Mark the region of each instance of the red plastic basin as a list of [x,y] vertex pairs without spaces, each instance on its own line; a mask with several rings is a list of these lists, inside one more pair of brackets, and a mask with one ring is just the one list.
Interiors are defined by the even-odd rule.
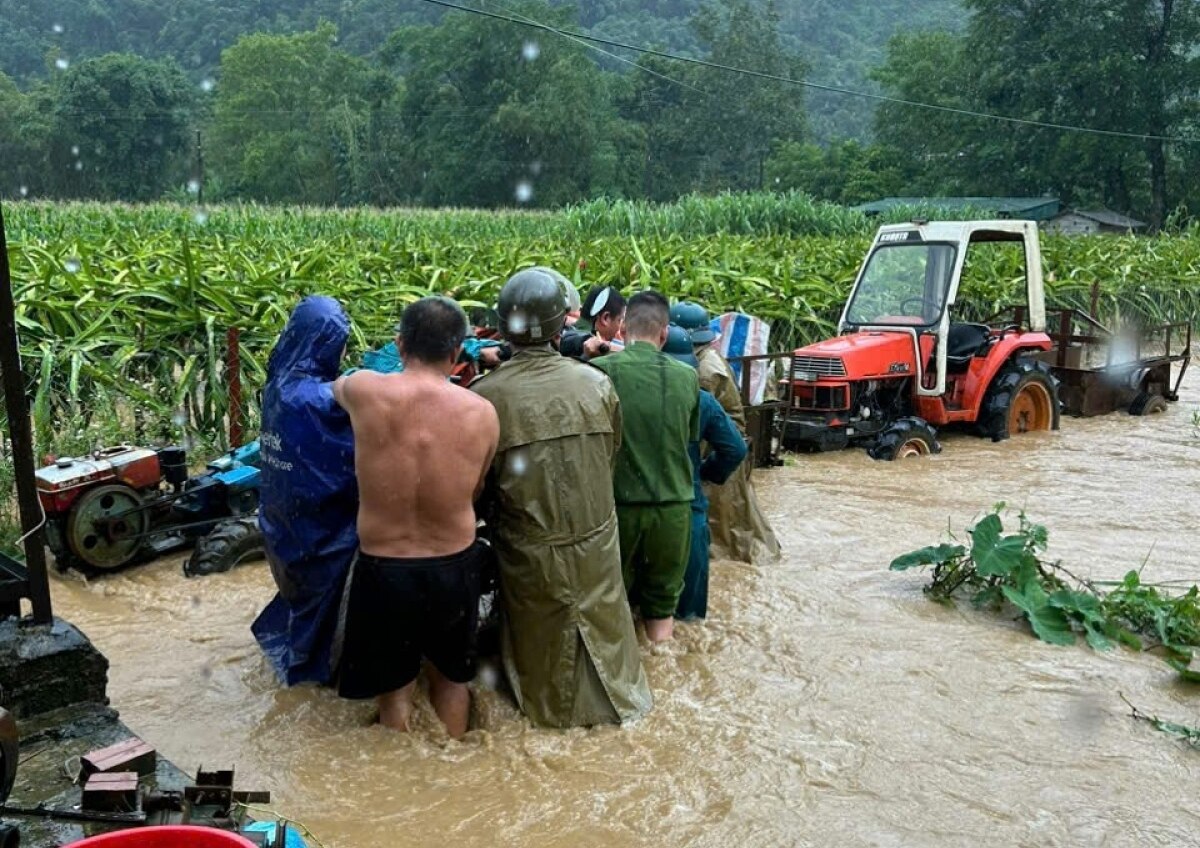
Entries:
[[238,834],[214,828],[191,826],[150,826],[117,831],[92,837],[71,844],[65,848],[255,848],[254,844]]

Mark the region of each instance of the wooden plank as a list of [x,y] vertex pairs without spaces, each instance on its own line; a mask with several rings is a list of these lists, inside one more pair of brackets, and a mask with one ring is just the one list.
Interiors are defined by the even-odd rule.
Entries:
[[141,775],[148,775],[154,773],[157,763],[156,750],[140,739],[133,737],[114,745],[88,753],[81,758],[84,773],[89,775],[99,772],[114,772],[131,771]]

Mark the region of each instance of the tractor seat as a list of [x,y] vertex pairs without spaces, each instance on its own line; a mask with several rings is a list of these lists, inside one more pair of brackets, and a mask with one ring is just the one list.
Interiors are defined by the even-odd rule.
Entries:
[[991,338],[991,330],[987,325],[967,323],[951,324],[948,331],[947,346],[947,372],[952,373],[962,373],[968,369],[971,359],[983,351]]

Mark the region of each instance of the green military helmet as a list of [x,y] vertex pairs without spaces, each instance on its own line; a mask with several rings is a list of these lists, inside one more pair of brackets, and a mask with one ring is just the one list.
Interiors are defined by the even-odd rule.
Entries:
[[539,344],[551,341],[563,328],[566,315],[566,292],[555,276],[546,269],[530,268],[513,275],[505,284],[500,293],[498,308],[501,332],[505,339],[519,345]]
[[670,321],[687,331],[693,344],[707,344],[717,339],[717,334],[711,329],[709,315],[706,309],[702,306],[693,302],[681,301],[670,308]]
[[566,301],[567,313],[580,313],[582,306],[581,299],[578,290],[571,280],[558,271],[547,266],[535,266],[530,269],[544,272],[552,276],[564,290]]
[[692,342],[688,332],[677,324],[670,324],[667,339],[663,347],[662,352],[681,362],[695,368],[699,368],[699,362],[695,355]]

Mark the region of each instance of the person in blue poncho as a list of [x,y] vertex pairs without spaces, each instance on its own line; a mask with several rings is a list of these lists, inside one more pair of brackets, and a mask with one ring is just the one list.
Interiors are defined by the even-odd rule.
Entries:
[[[708,501],[701,483],[723,485],[746,458],[748,448],[735,423],[710,392],[700,389],[700,440],[689,444],[689,453],[693,467],[694,495],[691,508],[692,524],[691,547],[682,590],[675,613],[676,618],[687,621],[706,618],[707,610],[711,536],[708,524]],[[691,339],[685,330],[672,323],[663,349],[664,353],[694,368],[699,368],[699,362],[693,352]],[[702,457],[702,441],[706,452]]]
[[332,650],[340,602],[348,572],[358,544],[356,525],[358,498],[350,417],[334,400],[331,383],[337,378],[350,331],[350,321],[338,302],[325,296],[310,296],[297,305],[269,359],[262,408],[261,448],[262,452],[259,523],[264,535],[267,557],[279,591],[253,624],[253,633],[283,682],[292,685],[304,682],[331,683],[335,672]]

